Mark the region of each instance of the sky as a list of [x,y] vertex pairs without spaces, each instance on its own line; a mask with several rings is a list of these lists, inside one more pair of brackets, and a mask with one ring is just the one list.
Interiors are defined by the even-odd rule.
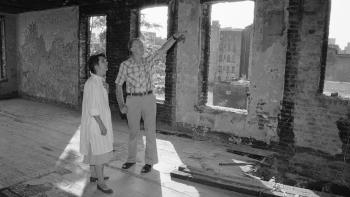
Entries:
[[[219,3],[213,4],[212,8],[212,12],[211,19],[220,21],[221,27],[243,28],[253,23],[254,13],[254,2],[250,1],[244,1],[246,2],[224,3]],[[142,31],[155,31],[158,37],[159,36],[165,39],[167,30],[167,9],[166,5],[161,7],[146,8],[141,10],[141,13],[145,15],[145,19],[148,21],[152,21],[155,23],[162,25],[162,28],[152,30],[140,27]],[[239,18],[239,20],[232,20],[232,18]],[[244,13],[247,15],[242,17],[242,13]]]
[[[212,5],[212,9],[211,18],[212,21],[217,20],[219,21],[221,27],[244,28],[249,25],[253,23],[254,15],[254,2],[252,1],[241,1],[243,2],[223,3],[217,3]],[[237,20],[234,19],[239,19]]]
[[329,30],[329,38],[335,38],[337,43],[340,47],[342,50],[346,46],[349,41],[350,43],[350,21],[349,23],[350,17],[350,0],[332,0],[331,9],[330,23]]
[[152,31],[157,33],[155,34],[159,37],[166,38],[167,34],[167,24],[168,10],[167,6],[162,6],[160,7],[146,8],[141,10],[141,14],[145,14],[145,20],[148,21],[152,21],[152,23],[155,23],[160,25],[163,27],[156,29],[147,29],[141,26],[141,31]]
[[[254,15],[254,1],[241,1],[243,2],[221,3],[217,3],[212,5],[212,9],[211,20],[219,20],[221,27],[243,28],[253,23]],[[338,45],[343,49],[347,44],[350,40],[350,22],[346,20],[350,20],[350,0],[332,0],[332,4],[330,20],[329,34],[329,38],[335,38]],[[145,19],[149,21],[162,25],[162,28],[154,30],[157,34],[157,36],[164,38],[166,37],[167,27],[167,9],[166,5],[161,7],[147,8],[142,10],[141,13],[145,14]],[[153,31],[142,28],[141,28],[142,31]],[[238,19],[240,20],[233,20]]]

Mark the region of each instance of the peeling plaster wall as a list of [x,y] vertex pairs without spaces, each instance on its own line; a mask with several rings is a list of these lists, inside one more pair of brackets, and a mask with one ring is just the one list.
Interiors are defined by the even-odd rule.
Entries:
[[241,111],[234,112],[214,110],[204,106],[199,106],[200,110],[195,109],[199,102],[198,84],[203,83],[197,79],[201,60],[201,10],[201,5],[199,0],[196,1],[179,1],[178,31],[187,31],[186,42],[178,45],[177,60],[177,74],[176,115],[176,120],[178,124],[207,127],[211,130],[227,133],[243,137],[252,137],[256,139],[268,141],[276,139],[277,118],[280,111],[280,105],[283,95],[284,73],[286,50],[286,42],[285,23],[286,15],[285,13],[286,1],[274,0],[260,1],[256,1],[255,7],[256,11],[252,57],[250,97],[249,111],[248,115]]
[[321,66],[320,57],[327,54],[322,54],[322,46],[324,35],[324,30],[327,24],[328,1],[309,0],[304,2],[302,24],[300,32],[301,36],[300,47],[300,58],[298,64],[297,87],[294,121],[294,126],[295,142],[297,146],[305,147],[319,150],[334,155],[342,152],[342,143],[339,136],[336,121],[346,117],[347,112],[350,112],[350,102],[336,98],[329,97],[318,93],[321,71]]
[[18,63],[20,79],[19,88],[21,94],[42,99],[73,105],[78,105],[78,92],[79,66],[78,45],[79,11],[77,6],[43,11],[26,13],[18,15],[18,50],[19,56]]
[[200,20],[201,8],[199,0],[193,1],[179,1],[179,7],[178,9],[180,13],[178,15],[178,31],[187,31],[186,36],[186,42],[178,44],[177,63],[176,72],[177,70],[177,78],[176,87],[177,91],[176,98],[176,121],[185,123],[194,124],[198,124],[199,118],[199,114],[194,111],[194,107],[197,103],[197,99],[198,91],[197,87],[198,81],[198,75],[200,60],[200,42],[201,44],[200,35]]
[[6,98],[14,96],[17,94],[17,63],[16,52],[17,48],[16,35],[16,25],[17,17],[16,15],[0,13],[1,16],[2,14],[5,18],[5,46],[6,64],[7,80],[5,81],[0,82],[0,98]]
[[[202,11],[200,1],[179,1],[178,27],[178,31],[187,31],[186,36],[186,42],[178,44],[177,55],[177,68],[176,66],[177,75],[176,90],[177,88],[176,99],[176,121],[178,125],[183,125],[193,127],[205,127],[210,130],[236,134],[242,131],[244,126],[245,116],[244,114],[237,114],[230,112],[218,111],[207,109],[203,111],[198,111],[196,108],[199,102],[198,96],[199,94],[199,88],[198,87],[201,82],[198,77],[199,69],[201,61],[201,13]],[[205,106],[200,106],[205,108]]]
[[[339,135],[339,131],[337,127],[337,121],[341,119],[343,124],[350,120],[347,115],[350,110],[350,101],[341,99],[336,97],[329,97],[322,94],[322,88],[325,71],[323,66],[327,52],[327,47],[329,7],[330,1],[308,0],[309,1],[290,0],[290,20],[293,25],[288,31],[288,47],[286,71],[286,80],[284,109],[282,115],[284,116],[283,121],[287,123],[280,128],[280,139],[286,147],[280,149],[282,159],[276,163],[275,169],[279,169],[279,174],[285,174],[287,178],[289,174],[300,175],[316,183],[323,191],[342,192],[346,193],[344,189],[349,185],[350,181],[349,147],[346,145],[347,139],[347,135]],[[337,186],[331,186],[336,183]],[[339,186],[345,186],[343,189]],[[342,145],[342,140],[345,141]]]
[[272,140],[277,142],[277,130],[278,116],[280,112],[282,97],[283,99],[284,78],[286,58],[286,28],[287,12],[285,11],[288,1],[286,0],[269,0],[265,1],[256,1],[255,6],[255,23],[253,36],[252,53],[252,60],[250,81],[250,85],[249,89],[250,93],[250,98],[248,111],[248,115],[246,123],[246,130],[247,134],[257,139],[262,140],[268,143]]

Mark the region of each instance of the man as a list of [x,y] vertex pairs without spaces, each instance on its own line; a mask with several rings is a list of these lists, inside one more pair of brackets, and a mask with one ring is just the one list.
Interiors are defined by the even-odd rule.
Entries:
[[[129,130],[128,153],[128,157],[126,163],[123,164],[122,169],[128,169],[136,163],[137,145],[137,137],[140,130],[140,120],[142,115],[144,122],[146,141],[145,160],[145,164],[142,168],[141,173],[145,173],[149,172],[154,164],[158,163],[157,149],[156,144],[156,99],[153,93],[153,85],[152,78],[154,61],[164,56],[169,48],[177,41],[184,38],[183,33],[176,33],[168,39],[164,45],[156,52],[144,58],[144,47],[142,41],[138,38],[130,40],[128,46],[131,56],[125,61],[121,63],[118,75],[115,82],[116,84],[116,95],[119,106],[119,108],[123,114],[127,114]],[[124,102],[122,86],[125,81],[126,83],[126,104]]]
[[107,162],[109,162],[113,155],[113,132],[111,118],[111,114],[108,99],[107,86],[105,81],[106,71],[108,70],[106,58],[104,54],[98,54],[90,57],[88,61],[88,65],[91,75],[84,85],[84,91],[82,107],[82,114],[80,136],[80,151],[84,156],[84,162],[90,164],[91,175],[90,180],[92,182],[97,182],[97,189],[109,194],[114,192],[106,185],[105,180],[109,178],[103,176],[104,166]]

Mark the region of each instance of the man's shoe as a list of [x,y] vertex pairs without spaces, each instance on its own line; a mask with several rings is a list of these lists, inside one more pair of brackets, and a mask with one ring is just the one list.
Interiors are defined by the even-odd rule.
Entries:
[[104,193],[108,194],[112,194],[113,192],[114,191],[106,186],[108,185],[103,184],[99,185],[98,183],[97,185],[97,189],[103,192]]
[[145,164],[142,168],[141,173],[147,173],[151,171],[152,167],[153,166],[149,164]]
[[127,162],[122,165],[122,169],[127,169],[134,165],[136,163],[134,162]]
[[[98,180],[98,178],[96,177],[90,177],[90,182],[97,182]],[[104,177],[104,180],[108,180],[110,178],[108,177]]]

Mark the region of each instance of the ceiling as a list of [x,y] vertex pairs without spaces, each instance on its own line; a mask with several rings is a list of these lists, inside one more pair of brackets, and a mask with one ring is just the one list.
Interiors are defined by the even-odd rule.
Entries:
[[[128,1],[118,0],[1,0],[0,3],[0,12],[11,13],[18,13],[30,11],[41,10],[45,9],[56,8],[65,6],[69,6],[76,5],[83,6],[99,4],[113,3],[120,2],[129,2],[129,0]],[[131,2],[132,2],[136,0],[131,0]]]
[[46,9],[57,8],[65,6],[71,6],[75,5],[80,6],[92,6],[104,4],[104,5],[115,4],[120,4],[131,7],[154,4],[162,4],[167,3],[172,0],[0,0],[0,12],[7,13],[19,13],[31,11],[42,10]]

